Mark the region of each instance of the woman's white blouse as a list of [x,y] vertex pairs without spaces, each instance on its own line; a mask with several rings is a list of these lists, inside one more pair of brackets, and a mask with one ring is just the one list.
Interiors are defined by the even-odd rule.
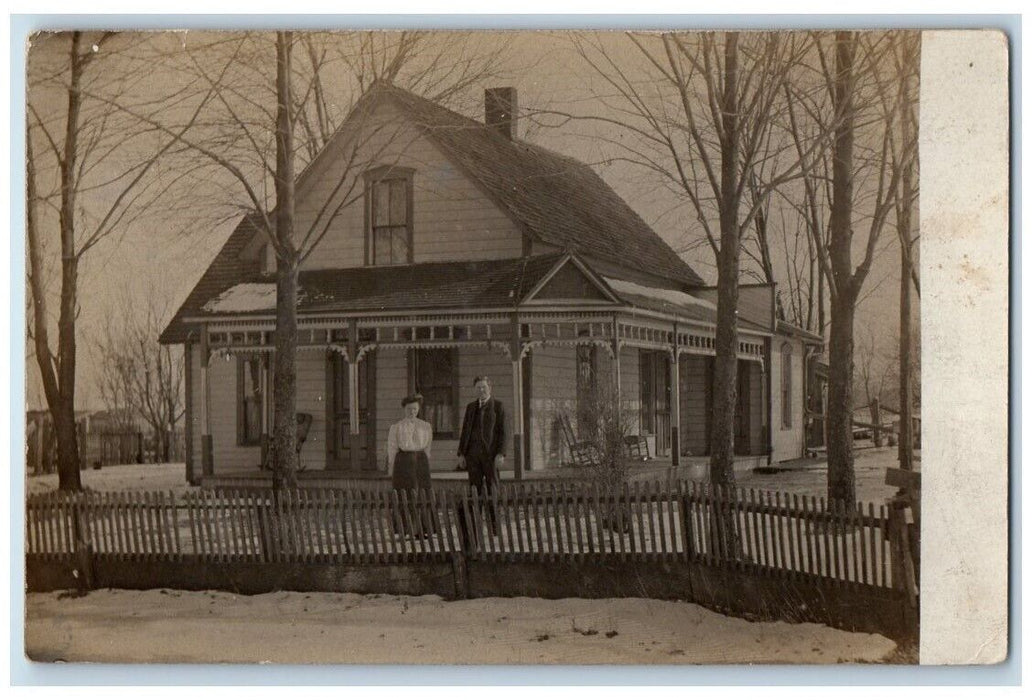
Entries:
[[392,474],[395,458],[399,450],[410,452],[424,451],[429,459],[431,454],[432,432],[432,426],[427,422],[417,418],[406,418],[391,425],[388,434],[388,472]]

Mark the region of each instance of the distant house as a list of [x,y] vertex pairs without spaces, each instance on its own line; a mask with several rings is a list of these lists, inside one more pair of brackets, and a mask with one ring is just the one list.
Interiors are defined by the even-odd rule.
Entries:
[[[425,395],[424,417],[435,426],[433,470],[453,470],[462,407],[472,398],[473,377],[486,374],[509,411],[509,468],[520,472],[558,467],[565,455],[556,426],[559,411],[574,415],[600,381],[613,382],[634,419],[633,431],[652,436],[657,454],[673,462],[707,453],[711,418],[716,293],[586,164],[517,139],[516,92],[506,87],[487,91],[484,124],[395,87],[379,83],[364,96],[333,140],[296,181],[298,230],[319,213],[341,177],[342,142],[381,124],[392,123],[392,141],[367,137],[369,167],[357,175],[364,199],[335,218],[300,272],[298,382],[298,409],[315,417],[301,456],[309,470],[368,471],[383,469],[387,427],[401,416],[400,398],[414,389]],[[257,470],[270,428],[275,289],[271,254],[251,218],[244,216],[161,336],[162,343],[184,345],[187,359],[187,466],[190,479]],[[776,321],[773,289],[768,286],[741,286],[737,449],[747,463],[786,460],[804,454],[805,358],[820,338]]]

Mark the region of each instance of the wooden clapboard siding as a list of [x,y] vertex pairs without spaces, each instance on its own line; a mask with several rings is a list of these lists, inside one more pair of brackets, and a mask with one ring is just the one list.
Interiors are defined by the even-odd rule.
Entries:
[[[372,165],[390,164],[413,169],[413,262],[497,259],[519,257],[523,252],[523,234],[507,214],[500,209],[444,155],[442,151],[412,125],[400,120],[396,108],[383,102],[367,123],[379,125],[374,137],[365,137],[360,161]],[[304,269],[355,267],[365,265],[365,228],[364,199],[360,193],[356,200],[335,218],[326,235],[304,265]],[[305,231],[339,182],[343,158],[324,158],[319,161],[320,171],[306,174],[303,190],[298,192],[297,230]],[[356,194],[363,190],[362,172],[357,172]]]
[[[381,348],[376,350],[376,438],[377,466],[382,469],[386,463],[386,449],[388,432],[391,425],[403,417],[403,411],[400,402],[409,393],[407,361],[407,350]],[[447,450],[442,441],[435,440],[432,447],[432,455],[435,461],[440,457],[440,452]],[[450,452],[454,456],[454,448]]]
[[[213,440],[214,473],[255,469],[262,459],[259,445],[237,446],[237,360],[214,355],[209,366],[209,414]],[[325,469],[325,358],[322,352],[302,352],[297,354],[297,411],[313,414],[313,422],[303,447],[302,458],[307,469]],[[201,399],[198,355],[192,380],[195,399],[192,406],[193,446],[194,464],[200,464],[200,403]],[[270,376],[269,392],[273,383]]]
[[767,449],[765,442],[765,427],[763,419],[763,383],[764,379],[760,364],[753,361],[741,362],[739,368],[749,373],[749,387],[750,393],[748,405],[750,417],[749,422],[749,440],[750,449],[748,454],[755,455],[765,454]]
[[[776,462],[803,457],[805,446],[803,380],[803,361],[804,347],[801,341],[783,336],[774,336],[771,363],[771,413],[773,454],[772,461]],[[787,342],[792,346],[792,424],[790,428],[783,428],[781,387],[782,375],[782,346]]]
[[[641,428],[640,352],[638,348],[628,347],[623,347],[620,352],[621,400],[623,409],[627,415],[628,423],[631,433],[638,433]],[[599,357],[608,357],[607,353],[602,352]]]
[[[321,470],[326,468],[326,403],[329,399],[325,395],[327,383],[326,379],[327,365],[325,353],[320,351],[306,351],[297,353],[296,369],[297,385],[297,411],[311,414],[314,418],[302,450],[302,459],[307,470]],[[270,392],[272,384],[270,379]]]
[[576,418],[576,349],[572,347],[540,347],[532,350],[531,391],[531,419],[526,423],[531,435],[530,468],[534,470],[561,466],[565,457],[563,439],[558,422],[561,411],[567,411],[573,422]]
[[680,357],[680,376],[681,386],[680,397],[681,439],[682,453],[699,456],[709,454],[707,430],[707,417],[708,413],[707,396],[707,388],[708,374],[706,365],[708,360],[705,356],[685,354]]
[[260,464],[260,445],[243,446],[237,445],[237,382],[238,378],[237,358],[230,356],[213,355],[209,363],[208,378],[209,383],[208,412],[213,444],[213,464],[215,473],[255,469]]
[[185,390],[189,394],[188,409],[185,414],[185,421],[190,425],[186,433],[188,440],[186,448],[193,471],[198,478],[201,474],[201,441],[202,427],[200,421],[200,403],[202,399],[200,393],[201,386],[200,357],[200,347],[198,343],[192,343],[185,346],[186,350],[185,362],[190,365],[190,370],[186,376],[190,378]]

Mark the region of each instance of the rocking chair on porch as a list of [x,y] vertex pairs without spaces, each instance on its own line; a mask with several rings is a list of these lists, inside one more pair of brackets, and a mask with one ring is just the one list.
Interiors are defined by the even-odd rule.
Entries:
[[603,460],[598,445],[592,440],[577,440],[573,431],[569,416],[565,414],[560,414],[559,418],[560,428],[570,453],[572,466],[582,467],[599,466]]
[[[301,458],[301,454],[303,446],[311,427],[313,420],[312,414],[300,412],[297,415],[296,451],[297,459],[297,472],[305,471],[306,466]],[[272,470],[272,452],[270,448],[266,453],[265,457],[260,467],[261,470]]]

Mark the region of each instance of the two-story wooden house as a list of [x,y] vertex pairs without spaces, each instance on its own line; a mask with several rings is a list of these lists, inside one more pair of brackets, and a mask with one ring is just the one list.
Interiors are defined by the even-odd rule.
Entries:
[[[463,406],[472,399],[473,377],[487,374],[509,414],[509,468],[517,473],[560,466],[567,457],[557,417],[564,411],[576,421],[578,406],[603,381],[615,387],[639,434],[649,434],[656,453],[676,462],[708,453],[716,293],[587,165],[516,138],[516,91],[504,87],[486,91],[484,124],[395,87],[378,83],[362,98],[336,136],[297,179],[296,229],[321,234],[300,272],[298,380],[298,409],[315,417],[301,455],[308,470],[382,471],[388,426],[401,416],[400,398],[416,389],[426,398],[422,415],[434,425],[433,470],[453,470]],[[189,479],[257,471],[271,423],[271,361],[275,290],[270,249],[250,218],[244,216],[160,338],[163,343],[184,344],[187,361],[187,470]],[[777,322],[770,286],[741,287],[737,450],[750,464],[800,457],[804,450],[804,361],[819,338]],[[335,200],[344,192],[358,193],[349,206]]]

